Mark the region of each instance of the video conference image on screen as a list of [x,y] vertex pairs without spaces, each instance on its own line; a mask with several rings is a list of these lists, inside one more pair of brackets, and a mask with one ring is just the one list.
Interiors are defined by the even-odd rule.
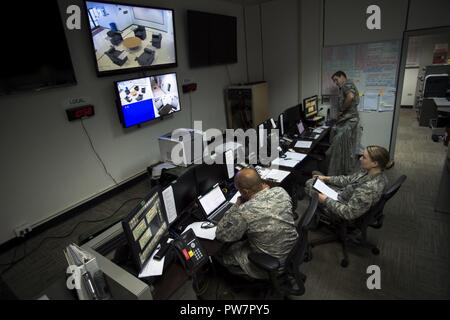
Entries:
[[168,65],[176,63],[175,40],[173,18],[173,11],[171,10],[149,8],[87,1],[86,5],[99,73],[135,68]]
[[180,110],[179,96],[177,84],[175,73],[163,75],[123,81],[117,83],[117,88],[120,98],[120,104],[122,111],[125,126],[128,127],[163,116],[176,112]]

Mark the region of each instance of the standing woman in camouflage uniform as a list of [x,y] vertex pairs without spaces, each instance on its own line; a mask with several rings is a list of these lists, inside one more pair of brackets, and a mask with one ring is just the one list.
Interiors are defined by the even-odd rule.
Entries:
[[313,186],[316,177],[328,185],[339,193],[338,202],[319,192],[319,203],[329,212],[345,220],[352,220],[361,216],[365,213],[375,204],[379,201],[388,183],[384,170],[389,169],[394,165],[390,159],[388,151],[384,148],[379,146],[370,146],[365,149],[363,154],[360,159],[361,167],[361,171],[348,176],[316,176],[306,182],[305,192],[310,195],[314,192]]
[[328,171],[328,175],[346,175],[354,172],[357,162],[357,156],[359,153],[359,142],[360,138],[359,129],[359,116],[357,107],[359,103],[359,92],[352,80],[348,80],[346,74],[342,71],[337,71],[331,78],[335,84],[339,87],[339,113],[337,121],[331,132],[331,146],[329,150],[330,161]]

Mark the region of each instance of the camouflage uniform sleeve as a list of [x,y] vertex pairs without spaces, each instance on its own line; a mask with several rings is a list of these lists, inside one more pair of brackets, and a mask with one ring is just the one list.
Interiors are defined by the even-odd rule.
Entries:
[[224,242],[232,242],[237,241],[241,239],[245,233],[247,229],[247,222],[242,218],[239,206],[234,205],[223,217],[220,221],[217,226],[216,235],[217,240]]
[[345,83],[343,86],[342,90],[344,94],[345,98],[350,92],[353,93],[355,96],[357,92],[356,93],[356,88],[350,83]]
[[344,175],[340,176],[332,176],[328,179],[327,183],[338,187],[340,188],[344,188],[354,180],[356,174],[354,174],[345,176]]
[[343,203],[327,198],[325,205],[330,211],[342,218],[346,220],[352,220],[357,218],[361,216],[368,211],[373,204],[378,201],[380,197],[383,190],[379,190],[380,184],[367,183],[362,185],[354,191],[352,196],[347,203]]

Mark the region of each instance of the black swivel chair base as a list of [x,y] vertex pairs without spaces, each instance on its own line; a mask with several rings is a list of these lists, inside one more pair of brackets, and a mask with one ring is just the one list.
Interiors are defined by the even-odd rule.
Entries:
[[352,239],[347,233],[347,225],[348,224],[344,223],[338,227],[339,229],[334,235],[317,240],[311,242],[310,244],[311,248],[325,244],[335,242],[340,242],[342,246],[343,258],[341,261],[340,265],[344,268],[348,267],[349,263],[348,250],[347,251],[348,244],[353,243],[358,246],[371,249],[372,254],[379,255],[380,251],[377,246],[367,241],[366,234],[362,233],[360,239]]

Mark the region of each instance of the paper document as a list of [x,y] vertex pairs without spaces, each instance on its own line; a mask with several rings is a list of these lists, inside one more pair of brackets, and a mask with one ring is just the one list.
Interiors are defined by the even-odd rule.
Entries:
[[176,220],[177,216],[177,214],[175,202],[173,190],[172,186],[167,187],[162,193],[164,205],[166,210],[167,217],[169,224],[170,224]]
[[229,202],[233,204],[236,204],[238,199],[241,195],[239,191],[238,191]]
[[285,159],[290,159],[302,162],[307,156],[307,154],[292,152],[287,152],[285,153],[286,157]]
[[324,130],[325,132],[325,129],[320,127],[315,129],[312,131],[315,133],[321,134]]
[[141,278],[149,277],[154,276],[159,276],[163,274],[164,263],[165,261],[165,257],[164,257],[160,260],[155,260],[154,257],[160,248],[158,247],[152,255],[142,270],[138,277]]
[[308,149],[311,147],[312,143],[312,141],[299,141],[295,144],[295,148]]
[[278,158],[274,160],[273,160],[271,164],[271,165],[278,166],[290,167],[291,168],[295,167],[300,161],[284,158]]
[[275,169],[271,169],[264,179],[269,180],[271,180],[279,183],[283,181],[290,173],[291,172]]
[[317,179],[313,187],[318,191],[324,194],[328,197],[336,201],[338,201],[338,193],[334,190],[328,186],[323,182],[319,179]]
[[217,227],[206,228],[202,228],[201,226],[210,221],[205,221],[203,222],[197,222],[193,223],[187,227],[186,228],[183,232],[184,233],[190,229],[192,229],[195,234],[198,238],[201,238],[210,240],[214,240],[216,237],[216,233]]

